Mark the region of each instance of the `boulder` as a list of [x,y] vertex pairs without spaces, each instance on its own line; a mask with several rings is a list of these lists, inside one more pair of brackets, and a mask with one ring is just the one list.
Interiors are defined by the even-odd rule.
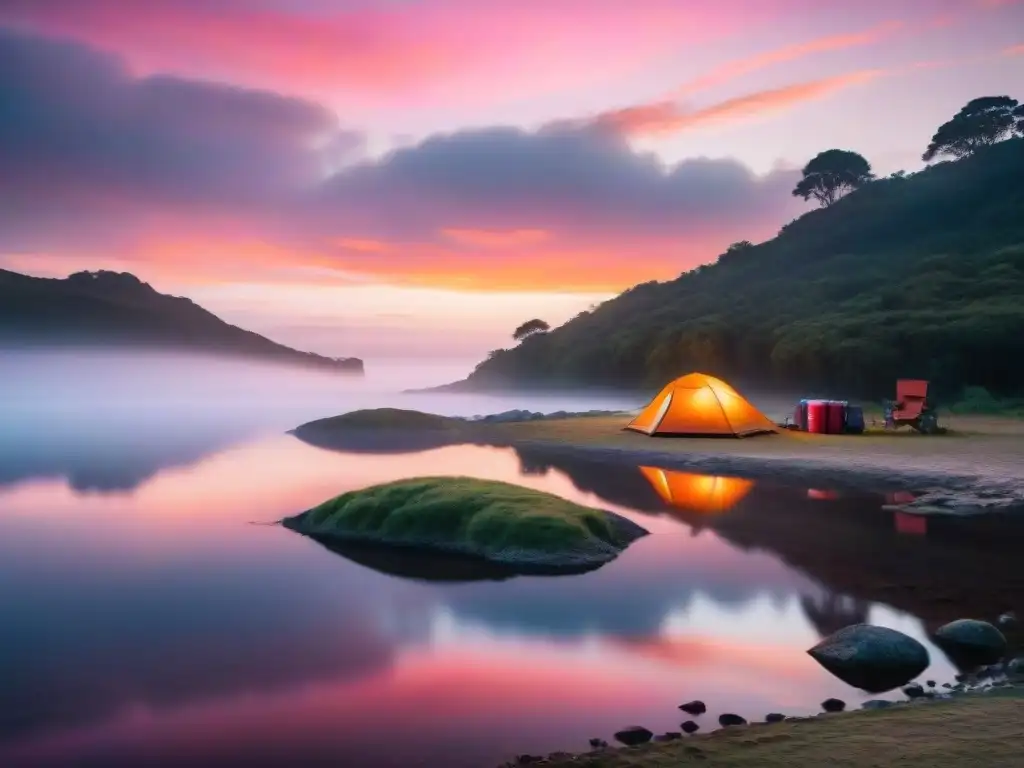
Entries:
[[1007,651],[1007,640],[997,627],[988,622],[972,619],[960,619],[944,625],[935,631],[934,638],[936,643],[956,665],[967,668],[993,664],[1001,660]]
[[723,727],[747,725],[747,719],[733,713],[725,713],[719,716],[719,724]]
[[687,720],[681,724],[681,730],[685,733],[690,734],[694,733],[698,731],[700,727],[697,723],[691,720]]
[[589,743],[590,747],[594,749],[602,749],[607,747],[608,743],[604,740],[600,738],[590,738]]
[[781,722],[785,720],[785,715],[778,713],[770,713],[765,716],[765,723],[776,723]]
[[844,701],[836,698],[829,698],[822,702],[821,706],[824,711],[830,713],[835,713],[844,711],[846,704]]
[[1003,614],[998,617],[997,624],[998,628],[1002,630],[1013,630],[1017,629],[1019,625],[1019,621],[1015,613],[1011,611]]
[[627,746],[635,746],[649,742],[653,738],[653,733],[649,730],[640,726],[631,726],[615,733],[614,738],[621,743]]
[[706,712],[707,710],[706,704],[702,701],[698,700],[693,700],[679,706],[679,709],[691,715],[696,716],[700,715]]
[[926,694],[924,688],[919,684],[914,683],[905,686],[902,690],[905,695],[912,699],[923,698]]
[[908,682],[925,670],[930,662],[928,651],[920,642],[901,632],[889,628],[865,624],[855,624],[839,630],[808,650],[808,654],[832,674],[849,685],[874,693],[890,690]]

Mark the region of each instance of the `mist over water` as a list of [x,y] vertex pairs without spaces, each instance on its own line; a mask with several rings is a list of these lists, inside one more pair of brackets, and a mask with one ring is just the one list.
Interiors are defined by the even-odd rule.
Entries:
[[122,351],[0,351],[0,418],[5,426],[49,416],[91,420],[99,418],[141,418],[159,423],[176,424],[184,418],[193,423],[248,424],[257,429],[289,429],[304,421],[364,408],[401,407],[446,415],[469,416],[519,408],[543,411],[635,408],[643,404],[635,394],[519,394],[515,395],[403,393],[404,390],[432,387],[465,378],[476,361],[368,360],[364,377],[256,362],[218,359],[210,356]]

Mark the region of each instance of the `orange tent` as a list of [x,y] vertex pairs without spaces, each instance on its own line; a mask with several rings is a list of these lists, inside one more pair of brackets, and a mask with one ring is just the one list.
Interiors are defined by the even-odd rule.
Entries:
[[705,475],[668,470],[653,467],[641,466],[640,471],[665,502],[676,508],[703,514],[714,514],[726,512],[748,495],[755,483],[751,480],[735,477]]
[[670,382],[625,428],[651,435],[706,436],[721,436],[740,437],[758,433],[775,432],[775,425],[725,382],[705,374],[692,373]]

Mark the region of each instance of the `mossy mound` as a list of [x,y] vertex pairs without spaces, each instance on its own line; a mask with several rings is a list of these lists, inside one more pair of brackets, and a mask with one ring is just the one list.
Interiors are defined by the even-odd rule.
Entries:
[[347,430],[390,429],[447,430],[457,429],[463,424],[463,420],[413,410],[392,408],[380,408],[359,410],[309,422],[298,427],[296,431],[314,429],[322,431]]
[[560,497],[511,484],[464,477],[426,477],[402,480],[346,493],[282,522],[283,526],[327,543],[334,541],[394,546],[477,557],[527,572],[537,570],[549,572],[587,570],[612,560],[632,542],[649,532],[615,513],[578,505]]
[[356,452],[381,453],[401,453],[422,451],[462,442],[464,438],[465,420],[411,410],[391,408],[361,410],[308,422],[294,429],[290,433],[309,444],[324,448]]

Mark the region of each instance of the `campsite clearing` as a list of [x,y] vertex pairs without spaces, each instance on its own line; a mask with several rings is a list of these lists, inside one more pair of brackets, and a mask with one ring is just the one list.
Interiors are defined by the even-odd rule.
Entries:
[[969,416],[950,416],[943,421],[950,431],[944,435],[924,435],[908,430],[850,435],[823,435],[783,430],[773,434],[736,439],[701,437],[654,437],[624,429],[631,419],[627,416],[603,416],[496,424],[481,428],[480,436],[492,444],[533,444],[554,451],[584,452],[606,458],[654,466],[785,482],[808,483],[816,487],[829,482],[839,487],[872,485],[881,489],[909,489],[921,494],[906,506],[909,511],[967,513],[1024,506],[1024,420]]

